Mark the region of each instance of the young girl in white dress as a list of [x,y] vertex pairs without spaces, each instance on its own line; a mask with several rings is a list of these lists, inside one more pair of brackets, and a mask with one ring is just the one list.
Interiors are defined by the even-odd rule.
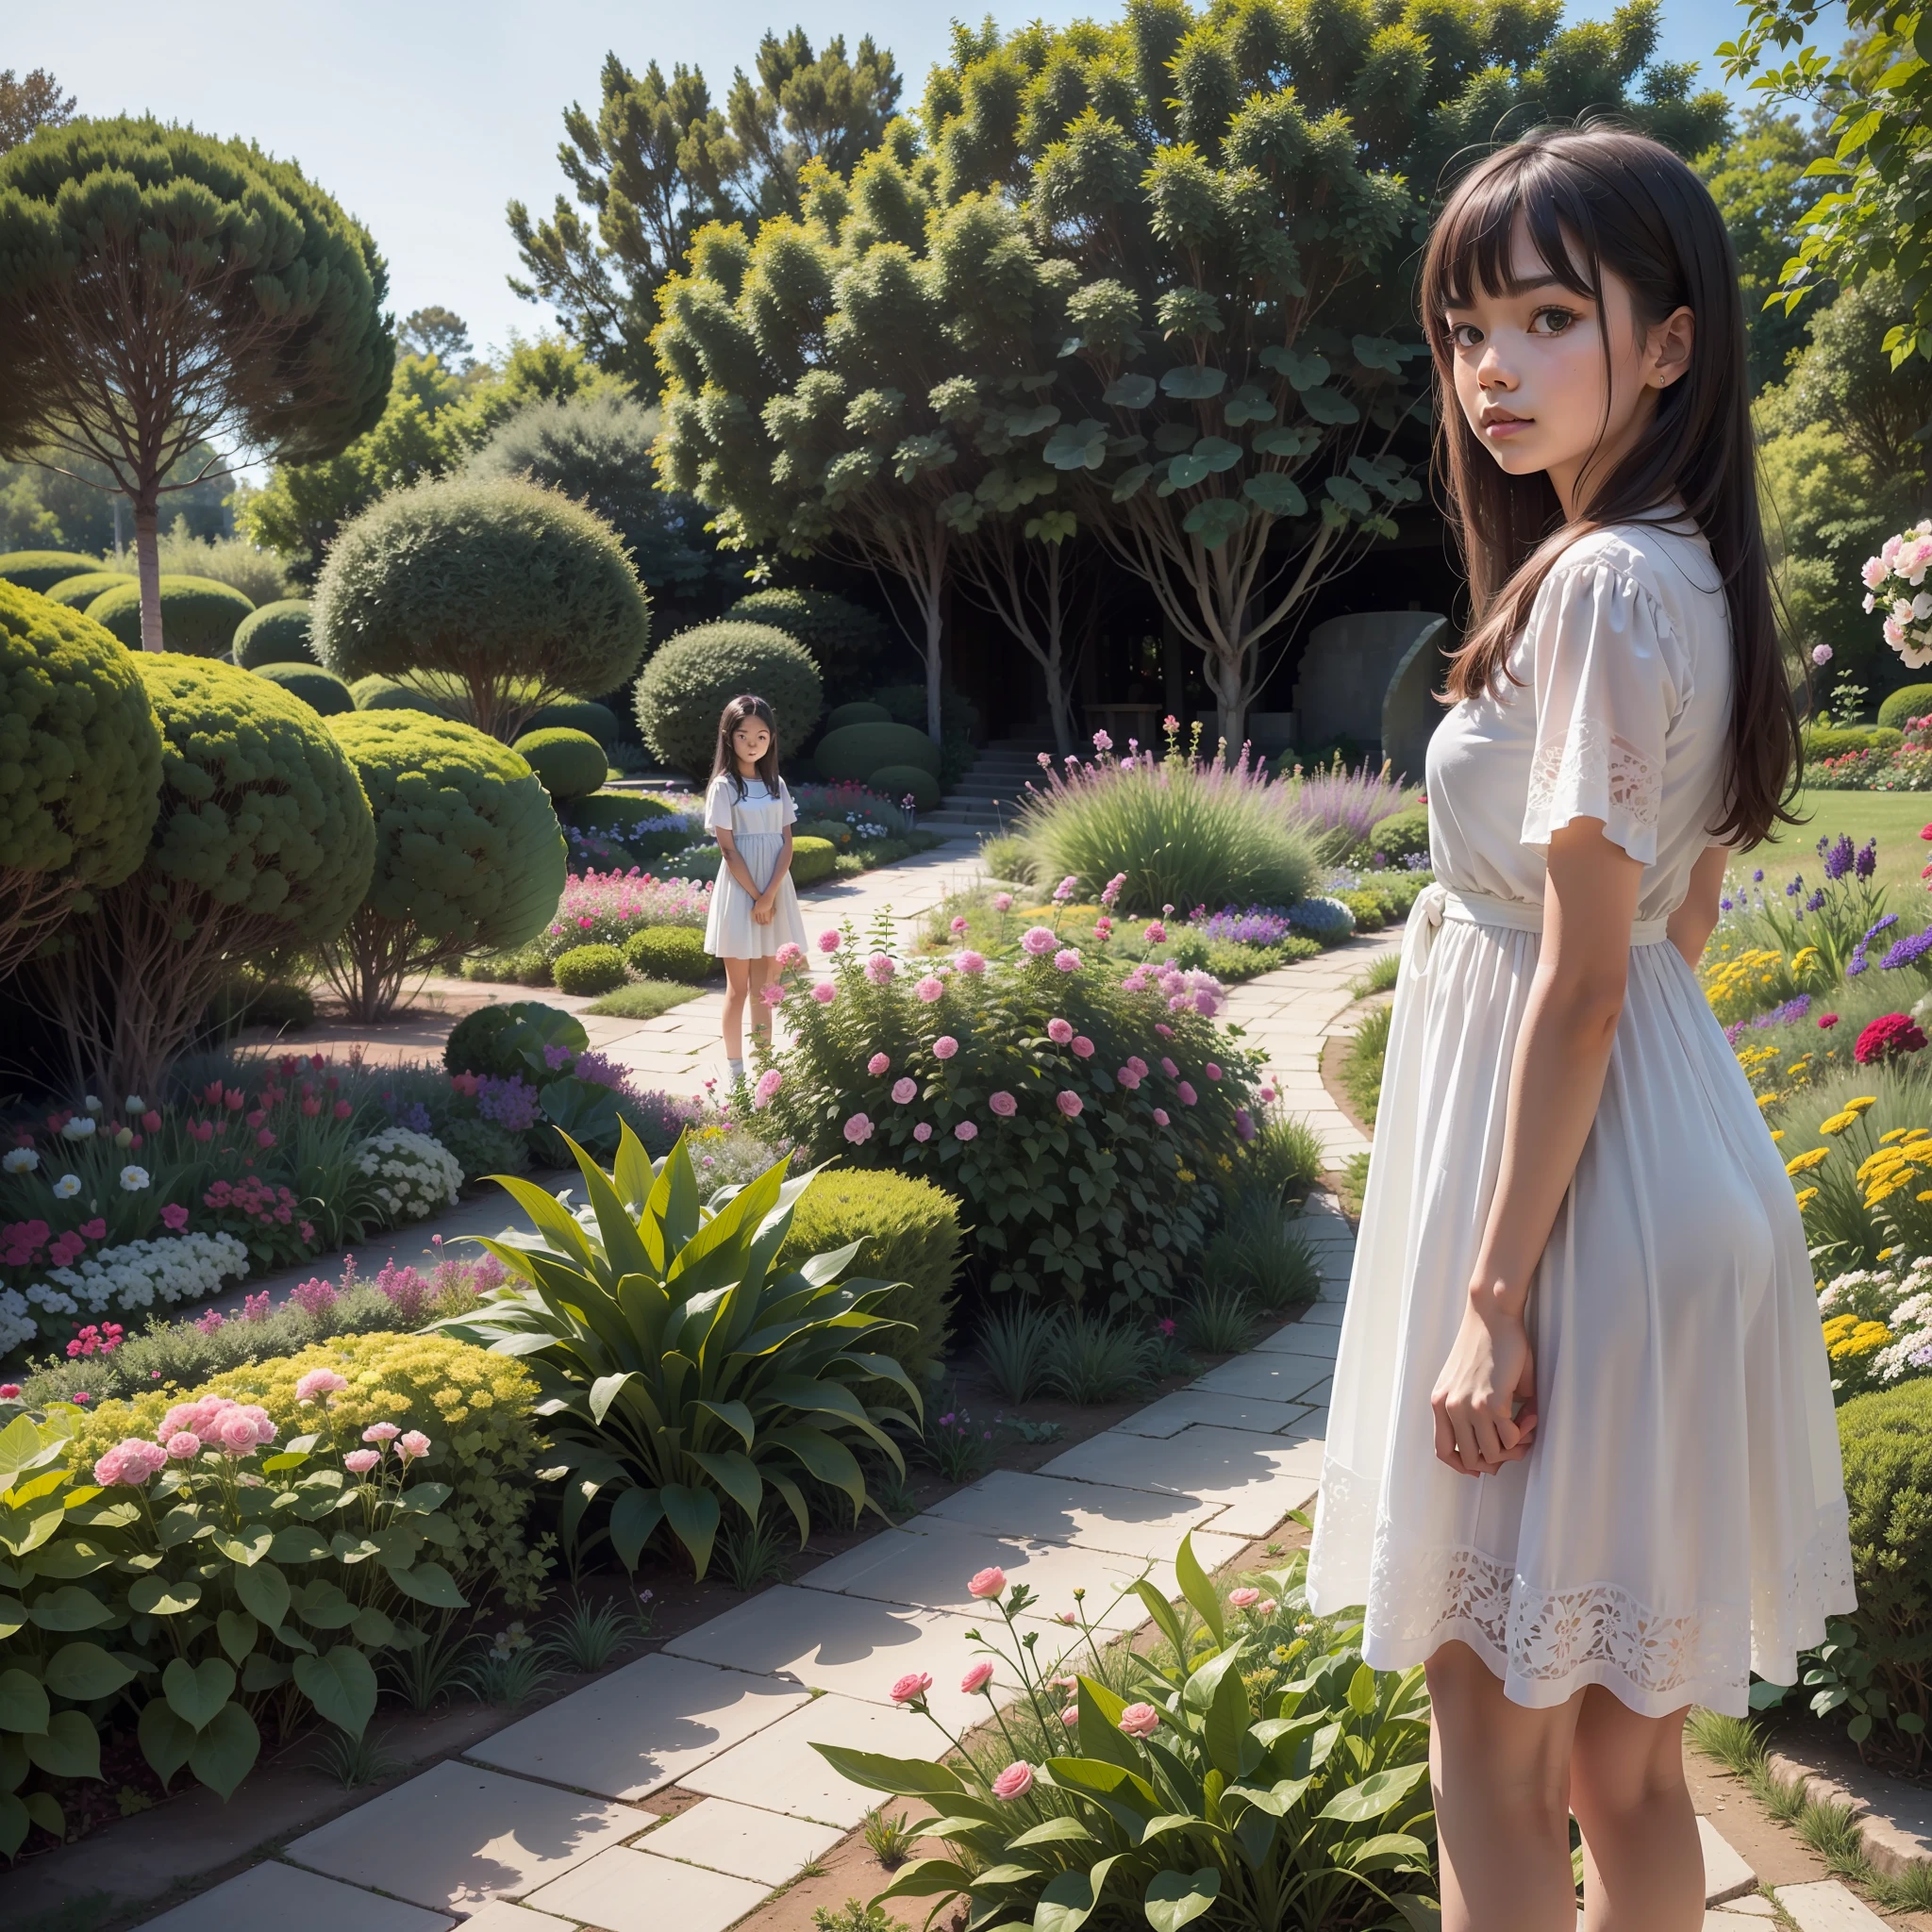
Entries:
[[715,834],[722,855],[704,940],[705,950],[724,961],[727,982],[722,1030],[729,1074],[734,1083],[743,1075],[742,1028],[747,1001],[751,1000],[753,1036],[770,1044],[771,1011],[759,996],[772,974],[774,955],[786,943],[805,945],[805,928],[790,872],[796,808],[779,774],[776,725],[771,707],[757,695],[735,697],[721,713],[712,777],[706,798],[705,824]]
[[1750,1674],[1790,1685],[1797,1655],[1854,1603],[1837,1433],[1806,1239],[1781,1158],[1692,970],[1716,922],[1724,866],[1785,817],[1799,736],[1775,635],[1755,485],[1742,311],[1726,231],[1706,190],[1676,156],[1632,133],[1588,129],[1532,135],[1491,156],[1457,187],[1428,245],[1421,297],[1437,369],[1445,470],[1471,579],[1474,625],[1449,668],[1450,708],[1426,754],[1434,874],[1406,934],[1357,1257],[1340,1344],[1308,1590],[1322,1613],[1366,1604],[1365,1656],[1377,1667],[1427,1665],[1444,1932],[1569,1932],[1575,1922],[1567,1817],[1582,1826],[1588,1932],[1697,1932],[1704,1923],[1702,1855],[1680,1757],[1687,1707],[1743,1714]]

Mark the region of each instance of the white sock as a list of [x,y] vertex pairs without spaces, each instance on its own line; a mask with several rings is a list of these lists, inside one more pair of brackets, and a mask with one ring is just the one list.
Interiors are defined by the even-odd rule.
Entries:
[[727,1058],[727,1072],[733,1083],[743,1079],[744,1063],[741,1058]]

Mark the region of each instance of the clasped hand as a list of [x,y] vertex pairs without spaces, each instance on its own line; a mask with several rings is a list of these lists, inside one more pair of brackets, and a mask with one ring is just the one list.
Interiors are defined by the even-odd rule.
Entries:
[[1534,1360],[1523,1318],[1497,1309],[1482,1311],[1473,1303],[1467,1307],[1450,1355],[1438,1377],[1431,1398],[1437,1458],[1460,1474],[1489,1474],[1528,1455],[1538,1419]]
[[775,892],[769,891],[757,896],[751,908],[754,922],[762,925],[771,924],[774,916],[775,901]]

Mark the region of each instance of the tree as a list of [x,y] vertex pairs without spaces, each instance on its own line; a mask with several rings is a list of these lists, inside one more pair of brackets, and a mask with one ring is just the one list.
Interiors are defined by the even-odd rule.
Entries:
[[598,364],[649,390],[657,375],[648,339],[657,321],[656,291],[682,260],[696,233],[706,223],[799,211],[799,175],[814,158],[847,170],[883,135],[901,86],[890,56],[864,40],[856,63],[846,60],[843,40],[834,39],[816,58],[801,28],[781,42],[767,34],[757,58],[758,81],[736,74],[726,114],[713,104],[702,69],[675,65],[669,83],[656,61],[638,76],[611,52],[605,60],[596,119],[575,102],[563,116],[567,136],[558,154],[578,207],[559,193],[550,219],[533,222],[523,201],[510,201],[507,219],[526,272],[509,285],[522,298],[550,304],[565,330]]
[[242,142],[222,142],[152,120],[81,121],[44,130],[0,159],[0,453],[43,460],[46,447],[99,462],[131,501],[142,598],[142,646],[162,649],[157,548],[160,495],[201,478],[169,479],[178,458],[196,444],[242,445],[296,461],[332,457],[380,419],[393,364],[394,341],[381,307],[388,275],[369,235],[291,165]]
[[[1793,310],[1775,297],[1785,263],[1798,246],[1799,225],[1815,196],[1815,186],[1805,175],[1809,163],[1830,150],[1819,130],[1807,133],[1796,117],[1759,104],[1747,108],[1734,138],[1707,151],[1695,164],[1723,214],[1737,258],[1750,339],[1751,384],[1754,393],[1782,378],[1791,358],[1807,339],[1811,309]],[[1831,290],[1823,289],[1817,307],[1830,300]]]
[[38,67],[18,78],[11,68],[0,72],[0,155],[23,143],[42,127],[65,125],[72,119],[76,99],[71,94],[64,93],[53,75]]
[[436,358],[451,374],[462,375],[475,359],[468,326],[461,317],[444,307],[434,305],[414,310],[402,325],[398,332],[402,344],[421,356]]

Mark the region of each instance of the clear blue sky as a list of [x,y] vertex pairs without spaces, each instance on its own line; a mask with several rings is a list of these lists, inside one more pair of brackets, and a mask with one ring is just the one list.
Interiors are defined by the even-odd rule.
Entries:
[[[598,71],[608,49],[630,64],[696,62],[721,99],[735,66],[748,66],[762,31],[803,24],[815,45],[841,31],[850,46],[868,32],[893,51],[911,102],[945,44],[951,8],[925,0],[651,0],[626,6],[608,0],[181,0],[162,8],[149,0],[25,0],[11,8],[0,60],[19,71],[46,66],[77,96],[83,112],[149,111],[217,133],[247,136],[295,160],[370,226],[390,262],[396,313],[439,302],[465,316],[480,347],[545,326],[549,314],[514,298],[504,280],[518,266],[502,214],[513,195],[544,211],[564,184],[556,161],[562,109],[573,98],[595,108]],[[1706,85],[1723,84],[1709,49],[1734,34],[1742,15],[1734,0],[1665,0],[1664,56],[1701,63]],[[977,0],[958,11],[975,19],[988,10],[1008,26],[1033,17],[1110,16],[1114,0]],[[1607,16],[1615,0],[1572,0],[1572,18]]]

